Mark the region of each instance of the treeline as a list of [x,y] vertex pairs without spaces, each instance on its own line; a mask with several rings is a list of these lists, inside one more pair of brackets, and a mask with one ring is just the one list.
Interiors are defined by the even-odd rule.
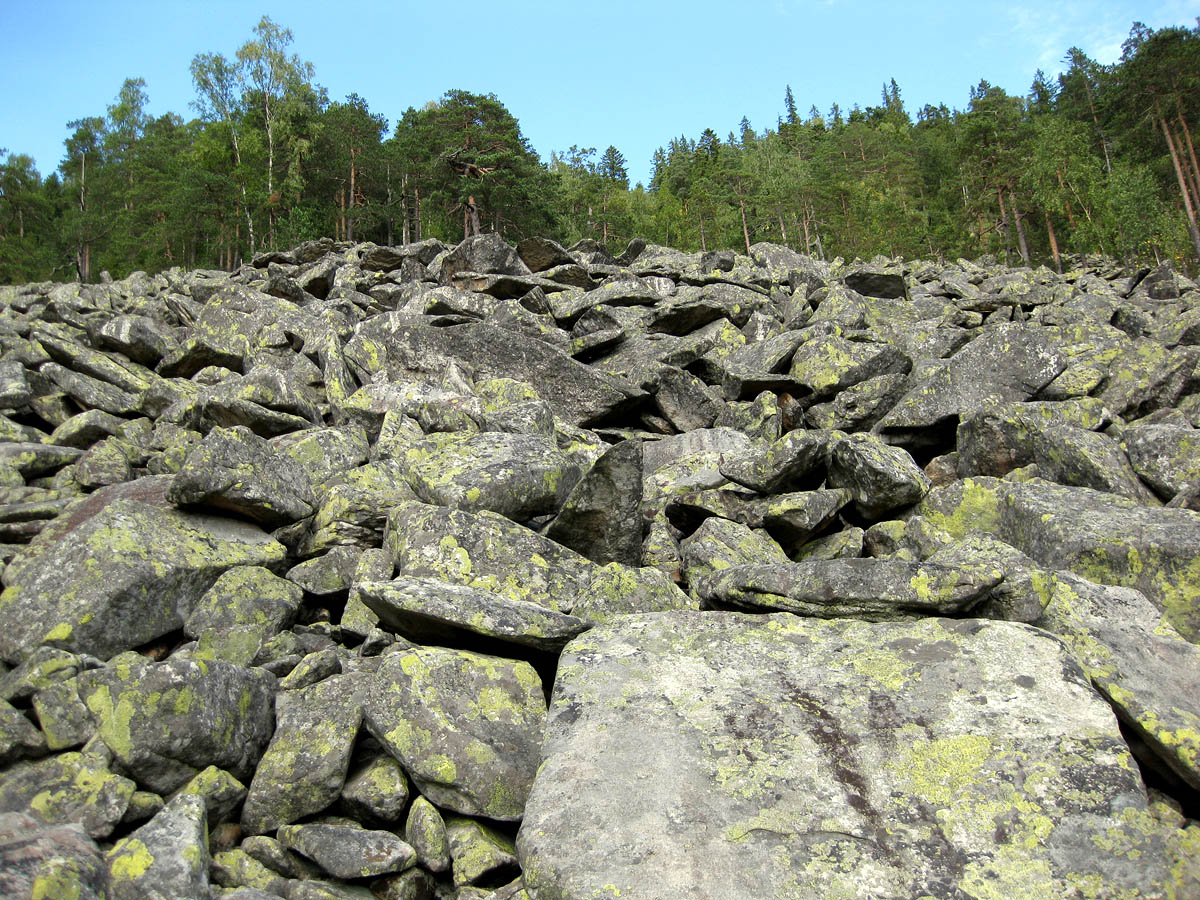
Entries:
[[105,114],[72,121],[59,170],[43,179],[27,155],[0,152],[0,282],[83,279],[177,266],[233,268],[257,252],[321,236],[396,244],[434,236],[451,242],[482,229],[514,238],[537,233],[568,243],[587,237],[617,248],[634,236],[686,249],[742,248],[766,239],[818,256],[996,257],[1061,267],[1064,253],[1102,253],[1130,262],[1170,259],[1185,270],[1200,259],[1200,170],[1193,134],[1200,115],[1200,27],[1152,30],[1135,23],[1118,62],[1104,67],[1072,48],[1066,71],[1052,82],[1039,72],[1024,98],[980,81],[964,111],[926,105],[913,120],[894,81],[884,86],[880,106],[800,114],[789,86],[775,127],[756,131],[746,119],[723,140],[711,128],[694,138],[681,136],[654,153],[650,184],[630,187],[626,160],[615,146],[553,152],[545,165],[522,135],[518,122],[495,96],[454,91],[403,114],[393,127],[358,94],[330,102],[309,64],[290,51],[291,33],[264,17],[233,58],[203,52],[192,60],[196,118],[148,115],[146,84],[128,79]]

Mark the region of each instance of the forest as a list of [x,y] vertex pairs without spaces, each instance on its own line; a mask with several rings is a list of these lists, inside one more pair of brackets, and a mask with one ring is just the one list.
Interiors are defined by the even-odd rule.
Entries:
[[879,106],[800,111],[790,86],[783,86],[778,122],[759,131],[745,118],[723,138],[714,129],[670,139],[653,154],[650,183],[630,186],[625,158],[617,147],[555,149],[544,162],[498,97],[455,90],[404,111],[393,124],[357,94],[330,101],[311,66],[291,50],[292,33],[264,16],[233,58],[206,51],[191,59],[195,117],[147,115],[148,87],[141,78],[126,79],[105,113],[72,121],[57,171],[42,176],[28,155],[0,149],[0,283],[83,280],[173,267],[233,269],[259,252],[318,237],[394,244],[433,238],[454,242],[475,231],[496,231],[511,240],[538,233],[569,245],[586,237],[617,250],[634,236],[688,250],[746,249],[757,241],[773,241],[817,257],[994,258],[1015,265],[1063,267],[1080,254],[1103,254],[1130,265],[1166,261],[1193,273],[1200,262],[1200,177],[1195,132],[1200,121],[1200,26],[1151,29],[1135,22],[1117,63],[1102,66],[1076,47],[1066,51],[1064,72],[1051,80],[1039,71],[1024,97],[980,80],[964,109],[928,105],[911,115],[894,80],[883,85]]

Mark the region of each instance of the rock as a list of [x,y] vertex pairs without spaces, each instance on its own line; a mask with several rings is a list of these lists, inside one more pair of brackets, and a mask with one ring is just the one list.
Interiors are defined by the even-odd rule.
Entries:
[[818,617],[848,616],[873,621],[920,615],[945,615],[965,612],[983,599],[1002,579],[1000,571],[978,572],[971,568],[875,559],[835,559],[809,562],[741,565],[717,571],[695,586],[703,599],[744,608],[765,608]]
[[[0,596],[0,615],[10,626],[0,631],[0,657],[13,662],[43,641],[103,657],[147,642],[181,627],[193,604],[226,568],[236,565],[276,565],[284,559],[285,548],[253,525],[171,509],[164,497],[170,477],[139,479],[131,484],[102,489],[64,515],[32,542],[19,567],[13,562],[4,572],[5,591]],[[38,564],[47,553],[57,565]]]
[[114,900],[137,900],[157,896],[191,900],[205,900],[209,897],[208,868],[209,859],[207,823],[203,801],[195,795],[185,794],[170,803],[149,822],[116,843],[107,855],[110,883],[109,896]]
[[12,898],[74,898],[78,900],[104,900],[107,896],[108,876],[106,867],[97,847],[77,825],[45,826],[27,815],[9,812],[0,814],[0,893]]
[[573,637],[588,627],[588,623],[534,602],[519,600],[464,586],[423,578],[402,577],[386,582],[361,582],[355,585],[354,597],[376,614],[383,626],[412,639],[430,643],[437,643],[466,632],[513,643],[539,650],[557,652]]
[[583,475],[570,490],[555,518],[545,529],[546,537],[583,555],[601,565],[612,561],[637,566],[641,561],[642,523],[640,512],[643,486],[642,441],[628,440],[611,446]]
[[23,813],[46,825],[54,826],[75,823],[81,826],[88,836],[98,839],[107,837],[122,820],[136,788],[135,782],[110,771],[105,760],[94,753],[69,752],[32,762],[20,762],[0,774],[0,813]]
[[408,803],[409,789],[407,780],[398,762],[390,756],[382,755],[372,759],[347,777],[341,793],[342,803],[361,820],[393,823],[401,818]]
[[417,852],[420,865],[432,872],[441,873],[449,871],[451,866],[451,857],[445,822],[435,806],[423,797],[417,796],[411,805],[405,826],[405,839]]
[[336,800],[342,792],[362,716],[360,680],[348,674],[328,678],[310,686],[277,694],[275,730],[251,781],[241,818],[242,829],[249,834],[261,834],[321,811]]
[[517,863],[516,850],[512,840],[480,822],[464,817],[451,817],[445,824],[452,862],[453,880],[456,887],[477,883],[485,879],[496,881],[502,872],[516,870]]
[[478,434],[448,433],[433,435],[406,447],[403,458],[413,489],[419,498],[428,503],[473,511],[490,510],[518,521],[556,512],[581,475],[578,467],[549,440],[538,436],[490,432]]
[[222,573],[213,584],[196,602],[183,625],[184,633],[200,642],[197,655],[247,666],[254,662],[265,642],[292,624],[298,613],[303,594],[299,588],[260,566],[235,566]]
[[171,799],[187,794],[199,797],[203,803],[209,825],[215,827],[229,821],[233,811],[240,806],[246,795],[246,787],[230,773],[214,766],[209,766],[200,772],[179,789]]
[[893,345],[850,341],[832,334],[803,343],[796,351],[791,362],[790,375],[811,392],[816,400],[825,400],[846,389],[868,380],[889,375],[906,375],[912,367],[912,362],[907,355]]
[[420,646],[385,658],[367,695],[364,712],[366,727],[403,766],[422,793],[444,809],[506,821],[520,819],[535,772],[546,710],[540,678],[529,664],[457,650]]
[[86,671],[79,676],[79,693],[96,722],[99,735],[122,768],[151,790],[164,794],[176,790],[208,765],[218,765],[242,781],[249,778],[271,734],[274,679],[262,670],[245,668],[225,662],[172,658],[160,663],[122,664]]
[[1200,515],[1187,510],[1147,508],[1107,493],[1034,481],[1022,484],[979,478],[965,479],[933,492],[914,510],[957,540],[974,531],[989,532],[1045,565],[1066,568],[1099,583],[1136,587],[1163,611],[1168,621],[1189,640],[1200,638],[1200,609],[1196,600],[1200,575]]
[[[676,613],[625,619],[577,638],[563,656],[539,774],[516,844],[530,895],[579,898],[620,891],[622,897],[693,896],[938,896],[994,887],[1023,896],[1052,896],[1086,880],[1092,897],[1139,889],[1151,896],[1170,880],[1167,843],[1174,833],[1155,820],[1111,712],[1090,688],[1057,641],[1023,625],[939,619],[882,624],[714,613]],[[1008,659],[1021,658],[1021,674],[1014,676]]]
[[827,484],[833,488],[843,488],[849,491],[859,514],[869,519],[877,519],[895,509],[911,506],[921,500],[930,489],[930,481],[905,450],[897,447],[889,447],[873,435],[853,434],[833,443],[829,451],[828,475]]
[[279,831],[281,843],[311,859],[336,878],[345,879],[365,878],[403,870],[416,864],[416,854],[412,847],[389,832],[326,824],[287,825]]
[[199,505],[217,508],[251,519],[268,528],[287,524],[313,514],[315,502],[307,472],[289,456],[277,452],[264,440],[246,428],[240,426],[231,429],[213,428],[187,457],[167,492],[167,500],[182,506]]
[[756,445],[737,455],[731,454],[721,457],[720,472],[730,480],[756,491],[767,494],[801,490],[807,487],[815,487],[824,477],[829,447],[842,436],[836,432],[795,431],[783,436],[779,441],[769,445]]
[[1170,500],[1187,488],[1200,483],[1200,445],[1194,429],[1168,425],[1133,425],[1122,430],[1120,434],[1121,446],[1138,476],[1148,484],[1161,499]]

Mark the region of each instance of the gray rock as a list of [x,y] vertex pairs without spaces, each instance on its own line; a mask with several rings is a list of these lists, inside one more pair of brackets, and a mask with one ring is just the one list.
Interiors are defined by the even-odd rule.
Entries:
[[389,832],[328,824],[286,825],[279,830],[279,839],[283,845],[306,856],[335,878],[346,879],[366,878],[403,870],[416,864],[416,854],[412,847]]
[[99,735],[123,769],[151,790],[164,794],[176,790],[204,768],[212,764],[229,770],[237,779],[247,779],[257,763],[271,734],[274,679],[263,670],[243,668],[226,662],[172,658],[160,663],[120,664],[82,673],[79,677],[79,692],[97,724]]
[[387,582],[358,582],[353,589],[353,596],[376,614],[383,627],[423,643],[439,643],[465,632],[546,651],[557,652],[573,637],[588,627],[587,621],[554,610],[535,602],[519,600],[468,587],[425,578],[401,577]]
[[790,375],[811,392],[816,400],[825,400],[842,391],[867,380],[888,375],[905,375],[912,369],[912,360],[894,345],[847,340],[834,335],[828,335],[804,343],[796,351],[791,362]]
[[0,818],[0,893],[11,898],[69,897],[79,900],[106,900],[108,881],[107,869],[97,847],[77,825],[45,826],[29,816],[19,813],[1,813]]
[[343,789],[362,715],[360,680],[348,674],[329,678],[307,687],[277,694],[275,730],[255,771],[243,809],[241,821],[243,830],[250,834],[261,834],[321,811],[336,800]]
[[4,573],[5,591],[0,597],[0,617],[9,624],[0,633],[0,657],[14,662],[43,640],[105,658],[125,649],[136,647],[181,627],[193,604],[226,568],[236,565],[277,565],[284,559],[284,547],[253,525],[173,509],[164,497],[170,477],[142,478],[131,484],[102,489],[55,520]]
[[435,806],[423,797],[417,796],[411,805],[405,826],[405,839],[417,852],[420,865],[432,872],[443,873],[450,870],[451,860],[445,821]]
[[380,755],[360,766],[347,777],[341,793],[341,802],[361,821],[387,823],[398,822],[408,805],[409,788],[407,779],[399,763],[392,756]]
[[1186,488],[1200,484],[1200,444],[1195,429],[1168,425],[1132,425],[1120,431],[1121,444],[1134,470],[1163,500],[1170,500]]
[[157,896],[190,900],[209,900],[208,870],[209,854],[207,822],[204,803],[196,795],[184,794],[172,801],[149,822],[116,843],[106,856],[110,878],[109,895],[112,900],[138,900]]
[[929,479],[904,449],[886,445],[873,434],[853,434],[833,443],[829,452],[827,484],[833,488],[843,488],[849,491],[859,514],[869,519],[876,519],[893,510],[910,506],[920,501],[930,489]]
[[641,561],[642,521],[640,512],[643,486],[642,441],[628,440],[612,446],[586,471],[567,496],[555,518],[543,531],[546,537],[583,555],[599,564],[618,562],[627,565],[639,565]]
[[453,880],[456,887],[475,884],[486,879],[494,881],[503,873],[510,870],[515,872],[517,865],[516,849],[511,839],[475,820],[463,817],[451,817],[446,823],[446,829],[452,863]]
[[21,762],[0,773],[0,812],[25,813],[44,825],[79,824],[91,838],[101,839],[109,836],[125,815],[136,788],[134,782],[111,771],[103,758],[95,753],[67,752],[32,762]]
[[402,764],[422,794],[446,809],[506,821],[519,820],[535,773],[546,709],[541,680],[529,664],[462,651],[430,647],[416,647],[385,657],[366,697],[365,723],[375,738]]
[[815,487],[823,480],[830,446],[842,437],[841,433],[817,431],[792,431],[770,445],[753,445],[742,453],[725,455],[721,460],[720,473],[730,480],[764,494],[802,490],[807,487]]
[[556,512],[581,475],[578,466],[549,440],[539,436],[489,432],[477,434],[448,433],[432,435],[407,447],[402,458],[417,497],[425,502],[472,511],[490,510],[517,521]]
[[187,457],[167,493],[168,500],[179,505],[199,505],[218,508],[249,518],[269,528],[287,524],[313,514],[315,502],[307,472],[291,457],[277,452],[264,440],[244,426],[230,429],[214,428]]
[[[1019,896],[1069,894],[1085,878],[1090,896],[1113,897],[1134,890],[1153,896],[1170,881],[1171,845],[1181,834],[1155,819],[1110,709],[1095,695],[1056,639],[1021,625],[938,619],[882,624],[713,613],[679,613],[628,618],[575,639],[562,660],[541,768],[516,844],[530,895],[581,898],[620,891],[622,897],[813,897],[948,896],[987,884]],[[1012,675],[1013,658],[1022,660],[1020,675]]]

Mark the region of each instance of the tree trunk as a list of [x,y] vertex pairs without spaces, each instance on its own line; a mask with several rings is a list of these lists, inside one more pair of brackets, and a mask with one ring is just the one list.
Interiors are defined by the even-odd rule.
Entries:
[[1018,209],[1015,194],[1010,187],[1010,198],[1013,215],[1018,241],[1018,249],[1025,266],[1030,266],[1030,256],[1024,226],[1022,220],[1022,215]]
[[414,194],[413,240],[419,242],[422,238],[421,213],[421,201],[419,187],[414,187]]
[[1190,198],[1187,184],[1180,163],[1179,157],[1165,119],[1160,116],[1159,121],[1168,146],[1177,177],[1189,225],[1189,230],[1197,257],[1200,260],[1200,231],[1197,227],[1196,215]]
[[352,147],[350,151],[349,195],[350,193],[349,205],[351,212],[346,225],[346,241],[354,241],[354,224],[352,211],[356,201],[356,180],[355,151]]
[[784,221],[781,211],[777,209],[777,216],[781,232],[781,239],[785,246],[788,245],[788,238]]
[[1057,272],[1060,276],[1062,273],[1062,267],[1059,249],[1055,233],[1049,211],[1045,211],[1045,218],[1050,245]]
[[1011,236],[1008,221],[1007,212],[1003,196],[1003,188],[997,190],[997,194],[999,203],[1001,220],[1000,222],[1004,241],[1004,246],[1005,264],[1008,265],[1009,251],[1009,244],[1011,240]]
[[1190,171],[1193,196],[1197,202],[1200,202],[1200,165],[1197,161],[1196,151],[1192,141],[1190,131],[1183,117],[1179,114],[1178,119],[1184,139],[1179,142],[1181,150],[1187,149],[1187,158],[1190,162]]
[[702,252],[707,252],[705,232],[704,231],[703,215],[698,216],[702,248]]
[[747,256],[751,255],[750,246],[750,242],[745,211],[744,199],[740,196],[738,199],[742,226]]

